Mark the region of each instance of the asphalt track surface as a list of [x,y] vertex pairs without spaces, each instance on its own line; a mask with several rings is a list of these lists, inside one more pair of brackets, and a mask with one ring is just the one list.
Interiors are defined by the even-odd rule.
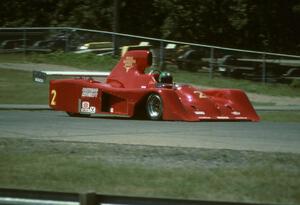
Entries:
[[134,120],[115,118],[103,118],[97,117],[89,118],[69,117],[64,112],[46,111],[29,111],[5,110],[0,112],[0,137],[4,137],[46,140],[52,140],[80,142],[92,142],[130,144],[181,147],[206,148],[222,149],[247,150],[273,152],[287,152],[300,153],[300,123],[250,122],[183,122],[161,121]]

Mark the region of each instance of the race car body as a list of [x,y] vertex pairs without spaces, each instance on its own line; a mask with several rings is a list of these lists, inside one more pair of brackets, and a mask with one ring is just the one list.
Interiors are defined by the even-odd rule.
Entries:
[[144,72],[147,67],[151,66],[152,57],[151,52],[144,50],[134,50],[128,52],[121,58],[119,62],[107,76],[106,82],[100,82],[89,77],[92,75],[81,75],[83,76],[90,76],[86,79],[82,78],[55,80],[50,80],[49,101],[49,106],[55,110],[64,111],[72,116],[89,115],[137,117],[144,117],[153,120],[206,121],[210,120],[235,121],[259,121],[259,118],[252,106],[246,95],[243,91],[234,89],[214,89],[204,90],[193,86],[177,84],[172,82],[172,77],[168,74],[155,71],[148,74]]

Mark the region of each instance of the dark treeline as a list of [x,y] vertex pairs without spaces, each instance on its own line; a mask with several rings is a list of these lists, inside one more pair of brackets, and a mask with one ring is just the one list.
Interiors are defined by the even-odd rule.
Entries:
[[[300,54],[300,0],[183,0],[119,0],[119,32],[175,40],[230,47],[276,52],[281,52],[295,54]],[[113,22],[114,0],[15,0],[13,1],[0,1],[0,7],[1,11],[0,16],[0,27],[33,26],[66,26],[95,29],[111,31]]]

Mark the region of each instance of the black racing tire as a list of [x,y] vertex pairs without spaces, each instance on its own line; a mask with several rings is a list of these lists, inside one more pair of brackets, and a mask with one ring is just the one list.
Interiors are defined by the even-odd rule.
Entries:
[[71,117],[90,117],[90,114],[84,114],[69,112],[65,112]]
[[163,112],[163,104],[161,96],[155,93],[149,95],[146,104],[146,111],[147,115],[150,120],[162,120]]

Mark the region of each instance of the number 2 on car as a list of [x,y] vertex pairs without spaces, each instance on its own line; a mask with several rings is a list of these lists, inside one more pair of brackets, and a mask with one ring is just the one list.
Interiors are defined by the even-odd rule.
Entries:
[[56,104],[56,97],[57,93],[56,90],[51,90],[51,100],[50,105],[51,105],[55,106]]
[[194,91],[194,94],[197,94],[200,99],[204,98],[208,98],[207,97],[203,92],[199,91]]

